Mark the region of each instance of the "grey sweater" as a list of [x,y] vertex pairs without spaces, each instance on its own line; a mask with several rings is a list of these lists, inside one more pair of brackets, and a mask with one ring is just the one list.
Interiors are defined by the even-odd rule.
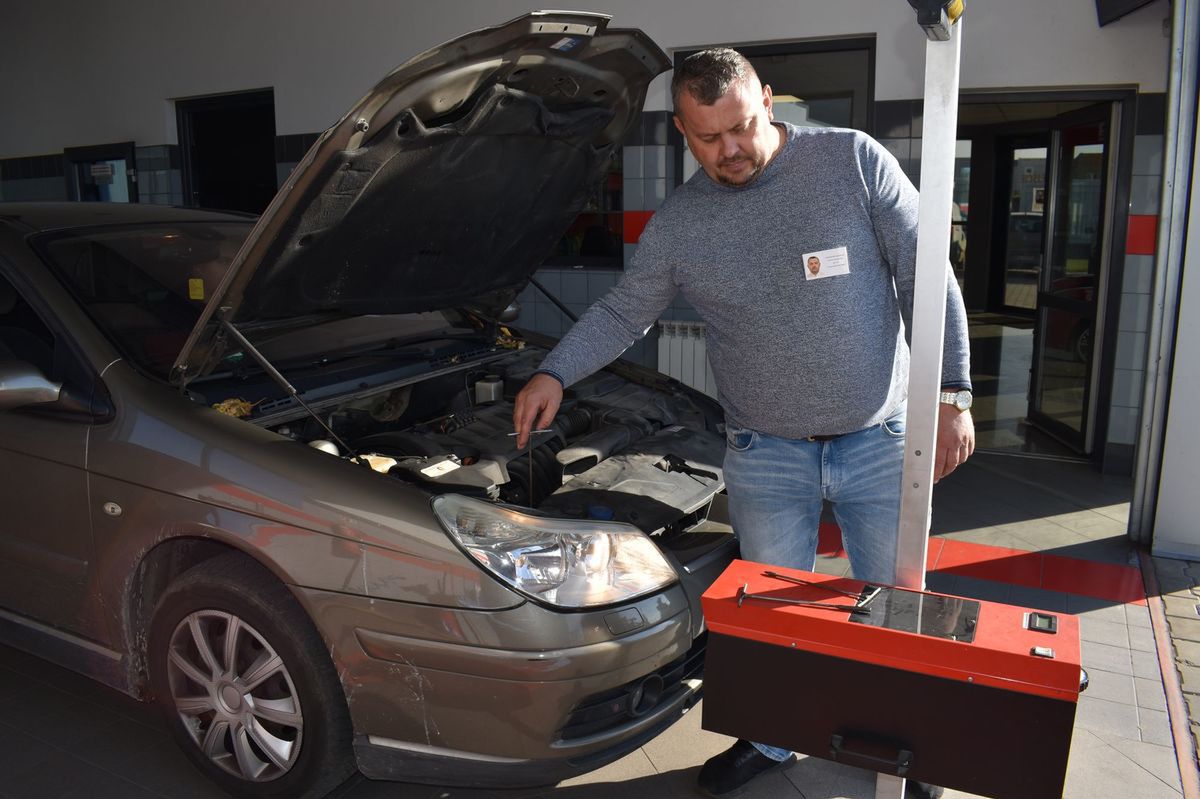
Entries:
[[[906,399],[909,357],[902,321],[911,318],[919,195],[889,152],[867,135],[854,130],[802,128],[787,124],[785,144],[755,182],[742,189],[715,184],[702,170],[680,187],[652,218],[621,281],[586,312],[541,365],[569,385],[612,361],[646,332],[680,291],[707,324],[707,350],[728,423],[787,438],[853,432],[883,421]],[[948,275],[942,385],[970,387],[966,314],[953,273]],[[809,269],[811,255],[818,256],[817,273]]]

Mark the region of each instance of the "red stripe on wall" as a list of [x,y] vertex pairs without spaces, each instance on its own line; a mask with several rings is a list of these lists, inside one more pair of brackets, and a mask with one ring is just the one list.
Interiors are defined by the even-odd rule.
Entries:
[[1156,251],[1156,240],[1158,215],[1129,215],[1128,221],[1126,253],[1132,255],[1154,255]]
[[625,211],[623,214],[623,239],[626,244],[636,244],[640,239],[641,234],[649,220],[653,215],[655,211]]

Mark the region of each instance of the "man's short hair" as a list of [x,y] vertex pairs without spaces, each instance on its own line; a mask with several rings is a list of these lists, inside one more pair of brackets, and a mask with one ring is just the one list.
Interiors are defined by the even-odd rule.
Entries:
[[702,105],[712,105],[728,92],[732,85],[758,76],[747,58],[731,48],[713,48],[697,52],[687,57],[676,67],[672,78],[671,91],[674,106],[678,111],[680,98],[684,89]]

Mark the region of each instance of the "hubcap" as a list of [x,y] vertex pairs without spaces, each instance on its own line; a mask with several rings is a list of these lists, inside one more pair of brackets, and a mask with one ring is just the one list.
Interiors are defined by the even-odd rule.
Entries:
[[215,610],[201,610],[184,617],[173,632],[168,651],[167,673],[172,699],[183,724],[198,747],[216,766],[241,779],[259,782],[278,778],[290,770],[299,754],[304,723],[298,696],[291,677],[280,656],[255,629],[235,615]]

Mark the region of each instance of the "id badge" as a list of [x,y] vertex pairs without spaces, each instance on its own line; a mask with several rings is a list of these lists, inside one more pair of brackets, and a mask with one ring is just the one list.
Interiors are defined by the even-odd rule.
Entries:
[[845,246],[830,249],[802,254],[802,264],[806,281],[841,275],[849,274],[850,270],[847,250]]

